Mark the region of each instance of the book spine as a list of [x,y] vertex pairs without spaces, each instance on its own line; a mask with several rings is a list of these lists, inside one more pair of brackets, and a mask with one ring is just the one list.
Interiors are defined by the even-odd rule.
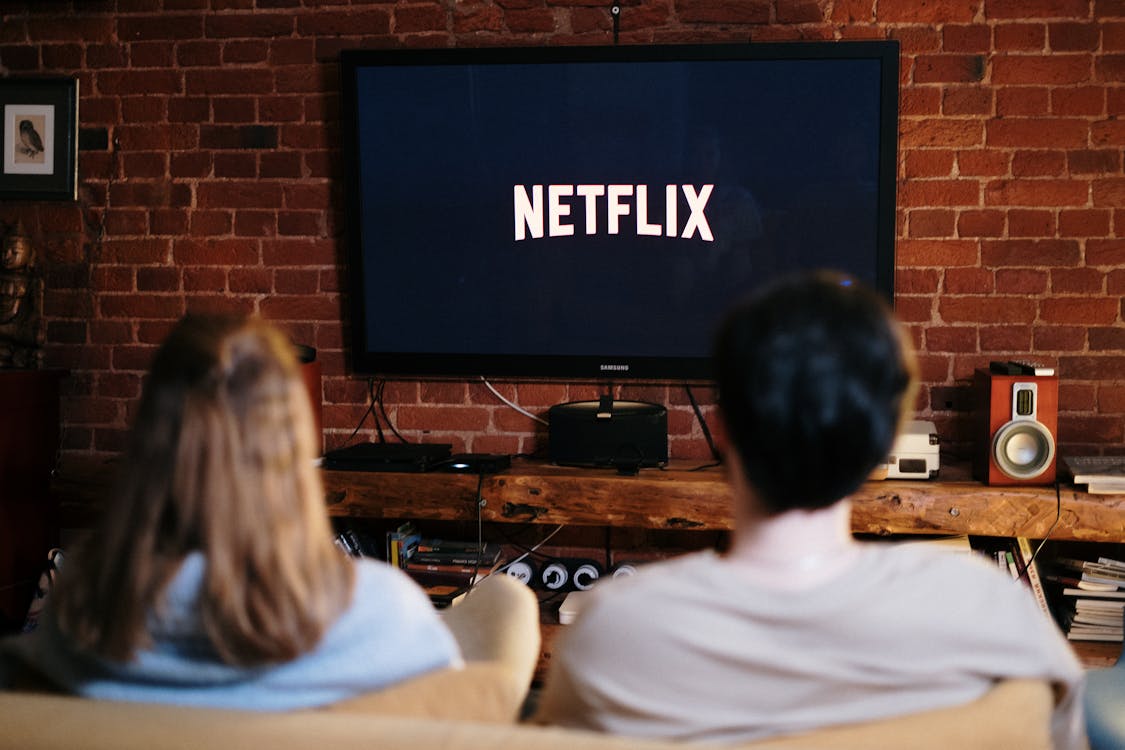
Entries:
[[1033,553],[1029,539],[1025,537],[1017,537],[1017,545],[1026,573],[1026,578],[1042,611],[1050,618],[1052,615],[1037,567],[1037,563],[1032,559]]

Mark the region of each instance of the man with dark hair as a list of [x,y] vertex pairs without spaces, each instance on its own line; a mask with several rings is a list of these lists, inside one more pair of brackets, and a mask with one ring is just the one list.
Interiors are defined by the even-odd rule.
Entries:
[[905,410],[912,406],[916,374],[911,347],[884,301],[864,285],[834,273],[792,277],[767,287],[728,314],[717,337],[715,359],[719,397],[719,440],[734,500],[735,532],[728,553],[700,552],[644,567],[635,576],[598,584],[559,641],[540,702],[538,721],[636,736],[681,740],[743,741],[963,704],[982,696],[999,678],[1028,677],[1052,681],[1059,699],[1051,724],[1056,748],[1084,747],[1081,707],[1082,670],[1055,624],[1041,611],[1026,588],[979,559],[942,550],[857,541],[851,536],[849,495],[886,459]]

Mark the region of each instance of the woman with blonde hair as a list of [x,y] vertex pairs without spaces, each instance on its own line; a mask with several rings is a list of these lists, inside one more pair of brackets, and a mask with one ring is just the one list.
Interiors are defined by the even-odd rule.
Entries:
[[290,342],[265,323],[240,318],[187,316],[173,330],[157,354],[144,389],[116,495],[109,501],[101,527],[63,572],[38,630],[9,640],[0,651],[0,681],[27,670],[54,687],[90,697],[281,711],[327,704],[428,671],[462,663],[457,645],[422,591],[402,572],[378,562],[350,560],[333,545],[318,471],[311,409]]

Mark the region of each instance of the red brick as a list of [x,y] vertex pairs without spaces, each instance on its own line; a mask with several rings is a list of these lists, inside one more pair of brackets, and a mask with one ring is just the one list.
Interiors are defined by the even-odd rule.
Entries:
[[1033,23],[1015,23],[1009,24],[1001,23],[994,26],[994,51],[1046,51],[1046,25]]
[[959,173],[962,177],[977,176],[1002,176],[1009,173],[1010,165],[1010,154],[982,149],[958,152],[957,157]]
[[[294,38],[282,39],[270,39],[269,44],[268,60],[270,64],[275,66],[296,65],[311,65],[316,62],[316,41],[312,39],[302,39]],[[336,56],[331,57],[335,60]]]
[[1087,328],[1083,327],[1067,326],[1036,326],[1034,330],[1033,350],[1038,351],[1081,351],[1085,349]]
[[1062,176],[1066,170],[1066,154],[1061,151],[1018,151],[1013,154],[1011,168],[1013,177]]
[[917,209],[909,212],[909,228],[908,237],[951,237],[954,232],[955,213],[951,210],[945,209]]
[[1094,206],[1118,207],[1125,206],[1125,177],[1112,177],[1104,179],[1095,179],[1091,185],[1091,196]]
[[969,83],[983,80],[986,70],[985,56],[977,55],[962,55],[944,54],[942,55],[919,55],[915,60],[913,72],[913,83]]
[[1093,268],[1057,268],[1051,270],[1051,293],[1056,294],[1070,294],[1099,295],[1104,294],[1105,282],[1105,273]]
[[944,93],[942,110],[945,115],[952,115],[991,114],[993,105],[992,89],[958,86],[947,88]]
[[321,223],[322,212],[314,211],[279,211],[277,217],[278,234],[285,236],[323,236],[323,230]]
[[900,148],[907,150],[938,147],[947,148],[964,148],[983,145],[985,132],[984,124],[978,121],[965,119],[938,119],[906,120],[900,123]]
[[273,291],[273,271],[267,268],[255,267],[241,267],[239,268],[231,268],[229,272],[229,279],[230,291],[238,293],[269,293]]
[[274,275],[274,290],[277,294],[306,295],[316,294],[318,290],[318,272],[314,270],[288,269],[278,269]]
[[[265,133],[272,136],[272,140],[263,146],[252,145],[245,136],[246,130],[237,128],[211,128],[205,125],[201,134],[201,147],[206,148],[266,147],[271,148],[276,146],[276,129],[268,126],[257,126],[257,130],[250,130],[251,133]],[[213,118],[215,123],[252,123],[258,119],[256,99],[252,97],[217,97],[212,100]],[[207,140],[207,133],[220,140],[218,144]]]
[[930,267],[973,266],[979,262],[979,250],[976,241],[966,240],[943,239],[941,240],[900,240],[897,244],[897,263],[905,267]]
[[990,182],[985,186],[984,201],[987,206],[1044,206],[1053,207],[1086,205],[1089,188],[1086,182],[1077,180],[999,180]]
[[929,0],[925,2],[914,0],[879,0],[876,7],[877,21],[881,23],[967,23],[973,21],[980,7],[980,0]]
[[1041,318],[1046,322],[1067,324],[1110,325],[1117,319],[1120,301],[1112,298],[1065,297],[1067,298],[1047,298],[1040,301]]
[[1119,267],[1125,265],[1125,239],[1089,239],[1086,244],[1086,264],[1092,266],[1102,266]]
[[257,155],[253,153],[220,153],[213,156],[213,177],[220,178],[251,179],[257,176]]
[[125,154],[123,160],[125,178],[155,178],[168,176],[168,156],[162,153],[148,152]]
[[1110,89],[1106,92],[1107,104],[1107,114],[1111,116],[1125,114],[1125,87],[1115,87]]
[[221,57],[222,47],[218,42],[206,41],[182,42],[176,45],[176,63],[182,67],[215,67],[221,64]]
[[[212,267],[184,267],[183,272],[183,287],[186,292],[205,292],[220,293],[226,290],[228,273],[227,269]],[[231,274],[237,269],[231,269]]]
[[1082,83],[1090,80],[1092,57],[1086,54],[1055,54],[1050,56],[1008,55],[998,55],[992,59],[992,81],[994,85],[1012,84],[1059,85],[1067,83]]
[[277,212],[270,210],[241,210],[236,212],[234,223],[234,233],[241,237],[271,237],[276,235],[277,229]]
[[1046,291],[1048,284],[1048,273],[1042,270],[1001,268],[996,271],[995,277],[997,294],[1016,294],[1041,295]]
[[998,237],[1003,234],[1005,226],[1005,215],[1002,211],[994,210],[967,210],[960,212],[957,221],[957,234],[962,237]]
[[86,65],[90,68],[116,68],[125,67],[127,63],[125,54],[127,46],[119,44],[91,44],[86,45]]
[[279,123],[301,121],[305,114],[303,97],[295,95],[280,95],[258,98],[258,104],[259,116],[263,122]]
[[74,70],[82,67],[82,57],[83,47],[77,44],[43,44],[40,49],[45,70]]
[[237,239],[214,239],[208,240],[180,239],[173,242],[173,258],[178,265],[246,266],[257,264],[259,260],[259,249],[256,241]]
[[259,163],[259,173],[262,178],[297,178],[302,176],[302,160],[300,152],[286,152],[272,151],[261,153]]
[[905,118],[940,115],[941,99],[941,88],[933,86],[903,88],[900,93],[900,117]]
[[1021,266],[1032,267],[1055,266],[1076,266],[1081,259],[1081,251],[1077,242],[1072,240],[983,240],[981,250],[982,264],[989,267],[1002,266]]
[[991,51],[991,31],[988,26],[979,24],[969,25],[956,25],[949,23],[947,19],[941,19],[941,23],[945,24],[942,30],[942,48],[947,52],[954,52],[987,53]]
[[1121,373],[1125,371],[1125,356],[1071,356],[1069,357],[1060,357],[1059,364],[1060,372],[1065,373],[1068,379],[1077,380],[1100,380],[1115,382],[1120,380]]
[[273,266],[330,266],[336,263],[336,244],[333,240],[288,239],[264,240],[262,244],[263,260],[266,265]]
[[1065,117],[1078,116],[1096,116],[1104,114],[1106,110],[1106,96],[1105,91],[1102,87],[1084,86],[1086,87],[1060,88],[1051,90],[1051,110],[1054,114]]
[[231,233],[232,223],[231,213],[225,211],[215,211],[195,210],[190,213],[190,234],[196,237],[225,235]]
[[205,18],[204,29],[208,38],[234,38],[279,37],[290,35],[294,29],[293,14],[281,12],[275,13],[258,11],[251,13],[208,14]]
[[116,135],[119,146],[123,151],[176,151],[194,149],[198,144],[197,128],[184,124],[157,125],[151,124],[142,125],[121,125],[116,127]]
[[1097,402],[1099,411],[1106,413],[1125,413],[1125,386],[1103,384],[1099,386],[1097,394]]
[[278,295],[265,298],[260,302],[261,314],[266,318],[272,320],[338,320],[341,313],[338,299],[331,295],[305,296],[287,296]]
[[188,298],[186,304],[187,312],[195,314],[224,315],[236,315],[245,316],[252,315],[255,311],[255,302],[253,298],[233,296],[229,294],[195,294]]
[[1004,325],[1002,326],[981,326],[978,331],[980,350],[984,352],[997,352],[1008,351],[1023,352],[1030,351],[1032,347],[1032,326],[1024,326]]
[[229,65],[238,65],[259,63],[267,61],[270,51],[270,43],[264,40],[244,40],[242,41],[229,41],[222,45],[222,63]]
[[91,270],[92,285],[99,292],[114,292],[133,291],[135,287],[135,275],[133,269],[129,267],[111,266],[100,266]]
[[165,239],[106,239],[97,247],[96,261],[100,263],[164,263],[169,259],[170,241]]
[[985,0],[984,5],[985,16],[990,19],[1013,18],[1086,18],[1089,13],[1089,0]]
[[[140,40],[175,40],[198,39],[203,37],[203,16],[175,14],[173,15],[153,15],[141,16],[121,15],[116,18],[117,38],[124,42],[130,42]],[[96,36],[101,39],[110,38],[109,36]]]
[[1059,410],[1065,412],[1074,412],[1078,411],[1087,412],[1096,410],[1096,389],[1090,384],[1072,384],[1064,381],[1059,383]]
[[948,323],[966,322],[991,323],[1032,323],[1036,316],[1036,306],[1034,300],[1021,297],[956,297],[946,296],[938,300],[938,309],[943,320]]
[[273,75],[270,70],[242,68],[237,70],[215,69],[189,69],[184,74],[184,92],[193,95],[213,95],[254,93],[269,94],[274,92]]
[[832,5],[832,14],[831,21],[846,24],[873,22],[875,16],[874,12],[875,0],[837,0]]
[[951,206],[975,206],[980,204],[980,188],[975,180],[916,180],[904,182],[899,189],[899,205],[905,208],[916,207]]
[[157,42],[135,42],[130,45],[130,67],[135,68],[157,67],[162,68],[172,68],[174,64],[173,46],[163,41]]
[[1022,86],[1006,86],[998,90],[996,94],[996,114],[1003,118],[1047,116],[1050,112],[1050,90],[1044,87]]
[[1090,125],[1084,120],[1069,118],[1014,118],[1006,120],[994,120],[989,122],[987,128],[987,146],[994,147],[1039,148],[1083,148],[1087,143]]
[[222,182],[200,182],[197,187],[197,206],[204,208],[274,208],[281,204],[282,187],[279,183],[256,180],[238,180]]
[[919,150],[907,152],[903,158],[903,169],[905,177],[948,177],[952,175],[955,156],[955,152],[943,150]]
[[939,53],[941,49],[941,40],[937,28],[917,26],[902,26],[889,30],[888,36],[899,41],[900,45],[900,63],[904,72],[912,68],[911,64],[917,55]]
[[972,326],[935,326],[927,329],[925,333],[926,351],[931,352],[943,352],[960,353],[977,351],[977,329]]
[[153,69],[153,70],[108,70],[98,73],[98,91],[103,94],[127,95],[132,94],[178,94],[183,92],[183,75],[177,71]]
[[145,235],[148,231],[148,213],[141,209],[120,209],[106,214],[105,228],[108,233],[119,237],[123,235]]
[[175,319],[182,316],[185,309],[183,295],[131,294],[116,294],[114,295],[101,295],[98,301],[99,313],[106,318],[124,318]]
[[1011,209],[1008,214],[1008,235],[1012,238],[1036,237],[1053,238],[1056,232],[1054,211],[1046,210]]
[[944,273],[943,290],[946,294],[956,295],[977,294],[991,294],[995,289],[994,271],[977,267],[947,268]]
[[172,153],[170,168],[170,177],[177,178],[206,177],[211,176],[212,164],[211,153],[192,152],[194,153]]
[[1105,55],[1098,58],[1095,64],[1095,80],[1103,82],[1120,82],[1125,81],[1125,55],[1119,54],[1113,55]]
[[144,292],[173,292],[180,291],[180,272],[178,268],[164,267],[143,267],[137,269],[136,278],[137,290]]
[[1101,37],[1098,24],[1078,24],[1078,22],[1060,22],[1060,24],[1053,24],[1047,25],[1047,38],[1053,52],[1094,52],[1098,47],[1098,43]]
[[1103,237],[1108,236],[1110,229],[1110,214],[1107,210],[1095,209],[1074,209],[1059,211],[1059,237]]
[[1121,171],[1121,152],[1117,149],[1087,149],[1067,152],[1067,162],[1069,171],[1073,174],[1088,174],[1099,175]]
[[1092,123],[1090,129],[1090,141],[1095,146],[1125,146],[1125,122],[1117,120],[1107,120]]

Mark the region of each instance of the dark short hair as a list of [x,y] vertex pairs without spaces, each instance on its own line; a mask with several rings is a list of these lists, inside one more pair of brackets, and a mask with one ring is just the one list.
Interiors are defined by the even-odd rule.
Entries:
[[720,328],[714,349],[720,407],[733,447],[765,511],[771,515],[798,508],[811,509],[827,507],[856,490],[891,450],[907,397],[912,395],[917,372],[912,351],[884,299],[860,282],[835,273],[819,272],[789,277],[769,285],[729,312]]

